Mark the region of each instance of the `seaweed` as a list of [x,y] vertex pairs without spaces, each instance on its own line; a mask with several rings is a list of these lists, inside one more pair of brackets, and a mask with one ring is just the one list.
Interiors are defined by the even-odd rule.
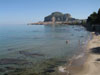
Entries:
[[0,59],[0,65],[12,64],[16,64],[20,65],[24,64],[28,64],[29,62],[25,60],[21,59],[9,58],[2,58],[4,59]]
[[10,51],[15,50],[13,48],[9,48],[8,51]]
[[1,68],[0,67],[0,72],[5,72],[6,70],[7,69]]
[[19,53],[24,55],[27,56],[31,57],[42,56],[42,57],[46,55],[38,53],[32,53],[25,51],[19,51]]
[[[38,63],[34,65],[30,65],[33,67],[26,67],[24,68],[25,67],[21,68],[10,67],[12,66],[8,67],[4,67],[8,70],[8,72],[4,74],[6,75],[57,75],[56,72],[57,74],[56,70],[57,66],[62,65],[60,64],[67,62],[63,60],[59,60],[55,58],[56,59],[52,58],[49,58],[51,59],[47,59],[42,62],[41,61],[38,65]],[[11,70],[11,71],[10,72],[10,70]]]

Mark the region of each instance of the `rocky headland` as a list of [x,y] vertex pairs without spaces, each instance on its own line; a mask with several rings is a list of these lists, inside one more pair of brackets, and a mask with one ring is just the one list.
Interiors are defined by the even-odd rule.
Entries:
[[44,21],[40,21],[35,23],[29,23],[29,25],[47,25],[51,24],[49,25],[54,24],[73,24],[71,25],[75,24],[79,24],[77,25],[81,24],[86,23],[86,20],[84,19],[80,19],[82,20],[74,18],[68,13],[64,14],[60,12],[54,12],[44,18]]

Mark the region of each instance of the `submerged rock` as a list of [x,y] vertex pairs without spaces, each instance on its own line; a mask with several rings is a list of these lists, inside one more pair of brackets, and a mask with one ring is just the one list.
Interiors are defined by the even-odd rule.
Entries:
[[19,51],[19,53],[24,55],[27,56],[33,57],[38,56],[42,56],[42,57],[46,55],[38,53],[32,53],[25,51]]
[[27,64],[30,63],[25,60],[12,58],[3,58],[5,59],[0,59],[0,65],[13,64]]
[[1,68],[0,67],[0,72],[5,72],[6,70],[7,69]]

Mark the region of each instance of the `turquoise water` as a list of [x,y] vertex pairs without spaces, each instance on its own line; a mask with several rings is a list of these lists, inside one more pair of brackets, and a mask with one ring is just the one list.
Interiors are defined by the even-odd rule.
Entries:
[[[80,26],[76,26],[64,25],[60,26],[62,25],[53,26],[49,25],[0,25],[0,59],[16,59],[27,60],[29,62],[35,63],[37,64],[43,61],[45,61],[49,59],[64,60],[71,58],[73,55],[77,54],[77,53],[82,51],[81,47],[83,46],[83,43],[87,41],[89,34],[90,33],[86,31],[84,27]],[[66,44],[66,40],[70,41],[68,42],[70,43]],[[3,67],[5,66],[5,64],[1,65],[0,66]],[[6,63],[6,66],[9,65],[9,63]],[[12,64],[10,63],[10,65],[13,65],[13,62]]]

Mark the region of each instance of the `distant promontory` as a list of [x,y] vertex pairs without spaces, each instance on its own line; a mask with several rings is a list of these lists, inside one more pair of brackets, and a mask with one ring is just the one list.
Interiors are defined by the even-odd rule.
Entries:
[[86,22],[86,20],[84,19],[80,19],[82,20],[74,18],[71,16],[72,15],[68,13],[64,14],[60,12],[54,12],[44,18],[44,21],[40,21],[35,23],[29,23],[32,25],[42,25],[55,24],[81,24]]

